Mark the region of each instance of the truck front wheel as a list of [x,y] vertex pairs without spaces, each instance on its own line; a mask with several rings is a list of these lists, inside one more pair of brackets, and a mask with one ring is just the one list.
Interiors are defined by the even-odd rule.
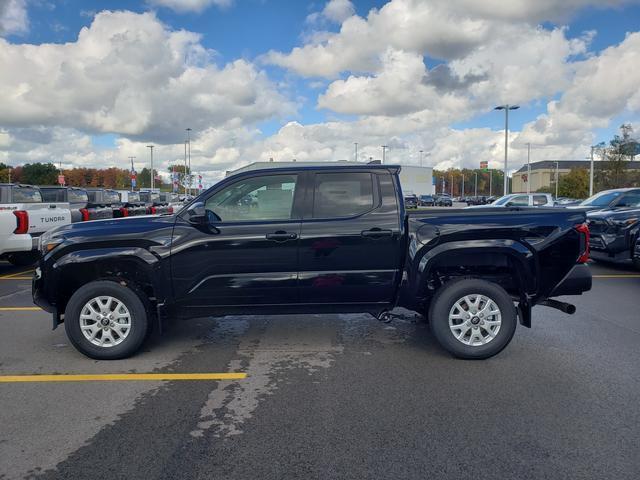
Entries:
[[463,279],[446,284],[435,294],[429,310],[429,320],[432,332],[442,347],[455,356],[466,359],[485,359],[495,355],[504,349],[509,343],[514,335],[517,323],[516,309],[512,300],[507,292],[497,284],[477,279]]
[[102,360],[122,359],[133,355],[141,346],[149,329],[148,315],[143,300],[137,290],[112,281],[99,280],[88,283],[77,290],[70,299],[65,310],[65,330],[70,341],[80,352],[91,358]]

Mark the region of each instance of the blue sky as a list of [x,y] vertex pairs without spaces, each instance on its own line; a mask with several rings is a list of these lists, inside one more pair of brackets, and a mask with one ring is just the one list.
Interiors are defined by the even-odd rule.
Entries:
[[[245,0],[224,8],[211,7],[203,12],[177,13],[167,8],[152,7],[145,2],[119,0],[99,1],[65,0],[57,2],[41,0],[33,2],[30,8],[32,27],[28,35],[14,35],[9,37],[12,41],[34,43],[60,43],[74,41],[80,29],[91,24],[94,13],[103,10],[127,10],[143,12],[153,8],[161,20],[175,29],[184,29],[202,34],[202,44],[218,53],[217,61],[222,63],[239,58],[255,59],[270,50],[288,51],[299,45],[301,39],[310,29],[305,20],[310,13],[322,9],[324,2],[318,1],[278,0]],[[626,33],[640,27],[640,5],[629,5],[624,7],[607,10],[590,6],[576,13],[566,21],[544,22],[546,29],[566,24],[568,37],[579,37],[586,31],[597,31],[591,45],[591,51],[596,52],[622,41]],[[292,83],[296,95],[306,99],[295,118],[303,123],[315,123],[327,120],[327,112],[317,108],[315,103],[316,89],[309,88],[307,79],[295,79],[280,68],[264,66],[272,77]],[[545,111],[546,98],[521,106],[520,111],[511,113],[510,125],[519,130],[524,124]],[[453,124],[458,128],[472,128],[476,127],[501,128],[503,117],[492,110],[466,121]],[[381,8],[386,1],[353,1],[357,13],[364,17],[373,8]],[[266,135],[275,133],[282,123],[282,118],[264,122],[259,126]],[[116,135],[96,136],[95,145],[112,145]],[[605,141],[618,128],[615,124],[610,128],[601,129],[597,132]],[[435,65],[442,61],[426,58],[425,63]],[[327,25],[330,30],[338,30],[339,26]]]
[[[415,162],[417,149],[434,150],[434,163],[442,167],[475,163],[478,156],[499,159],[498,140],[505,116],[491,109],[506,92],[521,99],[520,108],[509,116],[515,141],[543,142],[554,156],[580,157],[589,143],[609,140],[622,122],[637,124],[639,117],[635,101],[628,100],[634,88],[608,94],[607,89],[617,90],[615,77],[604,87],[595,89],[588,73],[596,68],[603,51],[611,46],[621,58],[629,58],[628,36],[640,27],[640,3],[636,0],[579,0],[572,9],[558,3],[524,0],[515,7],[497,13],[489,0],[487,9],[466,0],[421,2],[408,0],[358,1],[226,0],[228,6],[218,7],[215,0],[192,0],[211,5],[185,12],[171,7],[179,0],[124,1],[36,0],[3,0],[11,4],[24,5],[29,27],[4,34],[7,50],[23,44],[76,44],[80,30],[86,27],[98,41],[110,41],[93,27],[98,14],[106,10],[130,12],[131,16],[154,11],[155,19],[163,24],[169,34],[183,30],[200,35],[197,46],[215,53],[207,61],[219,71],[226,72],[237,60],[259,77],[250,98],[262,97],[264,112],[237,114],[243,104],[233,105],[233,114],[220,120],[216,111],[193,133],[198,142],[211,150],[201,152],[203,167],[221,170],[249,158],[276,156],[314,159],[347,156],[352,141],[359,140],[366,155],[375,156],[378,145],[392,141],[401,146],[390,152],[398,161]],[[34,138],[29,129],[60,129],[81,139],[84,134],[91,140],[74,149],[50,145],[71,164],[93,163],[101,155],[116,159],[142,147],[149,141],[162,143],[162,128],[153,126],[168,122],[167,117],[132,119],[110,111],[118,91],[108,88],[98,107],[79,107],[77,122],[34,115],[29,124],[20,113],[5,115],[7,132],[15,138]],[[536,62],[541,63],[529,88],[540,91],[528,95],[512,85],[503,92],[499,89],[510,82],[509,71],[523,76],[513,81],[524,83],[531,75],[523,73]],[[347,26],[368,29],[374,46],[349,44],[351,37],[341,32]],[[32,159],[43,150],[32,143],[5,150],[5,157]],[[503,35],[511,36],[515,52],[520,47],[529,58],[502,60],[510,54],[496,42]],[[384,23],[411,26],[411,17],[426,19],[422,30],[402,32],[384,30]],[[450,90],[435,91],[430,81],[436,67],[443,67]],[[10,78],[7,91],[28,84],[33,92],[42,87],[38,78]],[[338,19],[324,13],[330,4],[339,4],[349,12]],[[473,43],[478,23],[490,33]],[[591,109],[580,103],[580,88],[595,98],[584,101]],[[63,59],[49,71],[56,74],[66,67]],[[343,52],[332,50],[328,40],[342,43]],[[422,59],[423,76],[416,70],[415,55]],[[488,62],[482,63],[482,51],[495,52]],[[579,52],[558,54],[552,49],[573,49]],[[317,46],[329,60],[325,62],[313,47]],[[276,98],[281,106],[269,106],[269,98]],[[438,29],[439,23],[446,23],[440,33],[428,34]],[[603,102],[602,114],[591,111]],[[300,59],[292,54],[292,49],[301,49]],[[415,109],[410,93],[416,88]],[[178,156],[179,147],[166,156]],[[550,112],[549,101],[558,105]],[[196,112],[183,112],[187,119]],[[465,32],[465,21],[473,26]]]

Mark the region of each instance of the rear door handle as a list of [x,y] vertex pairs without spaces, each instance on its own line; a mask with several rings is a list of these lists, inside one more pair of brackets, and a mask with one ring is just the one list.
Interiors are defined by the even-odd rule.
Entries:
[[289,233],[285,231],[277,231],[275,232],[266,234],[266,239],[271,240],[282,242],[282,241],[293,240],[297,238],[299,236],[295,233]]
[[393,231],[388,229],[381,229],[376,227],[369,230],[365,230],[361,232],[361,236],[365,237],[376,238],[385,237],[389,237],[393,235]]

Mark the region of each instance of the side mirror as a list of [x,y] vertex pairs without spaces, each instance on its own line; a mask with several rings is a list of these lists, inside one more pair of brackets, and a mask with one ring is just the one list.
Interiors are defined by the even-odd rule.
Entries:
[[191,224],[196,225],[204,225],[208,223],[208,220],[204,203],[202,202],[197,202],[188,207],[186,214],[186,218]]

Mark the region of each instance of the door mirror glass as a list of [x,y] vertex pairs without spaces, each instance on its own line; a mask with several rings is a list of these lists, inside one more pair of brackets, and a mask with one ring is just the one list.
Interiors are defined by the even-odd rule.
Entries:
[[196,202],[189,207],[186,212],[186,218],[191,224],[198,225],[210,225],[221,221],[221,218],[214,212],[210,210],[206,209],[204,202]]
[[190,205],[186,212],[186,218],[189,222],[193,224],[198,225],[206,224],[208,221],[204,203],[202,202],[197,202],[191,205]]

